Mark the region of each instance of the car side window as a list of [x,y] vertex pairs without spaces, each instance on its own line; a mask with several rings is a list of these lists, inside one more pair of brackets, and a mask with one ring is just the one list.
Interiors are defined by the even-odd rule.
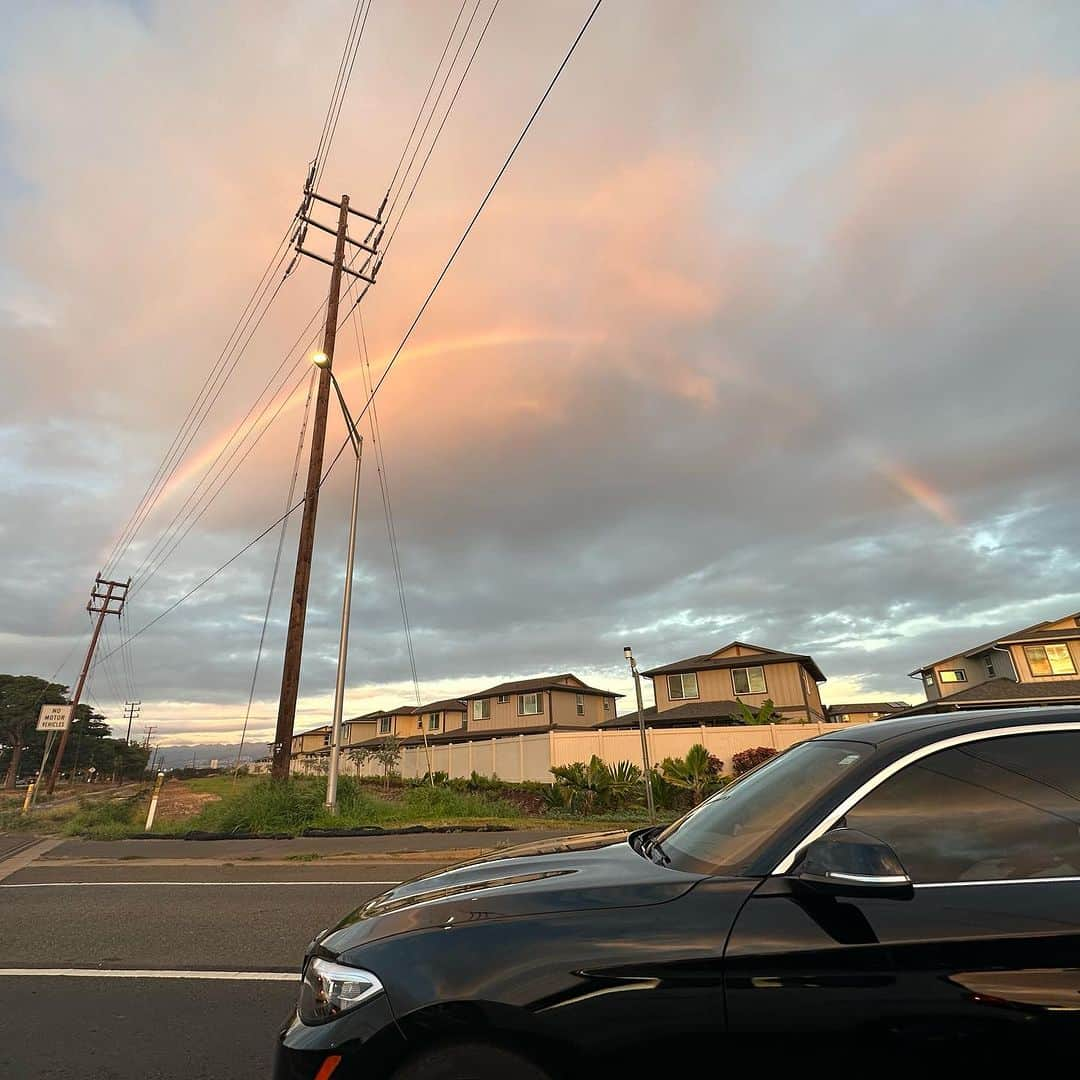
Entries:
[[1080,732],[1022,734],[967,743],[929,755],[886,780],[846,814],[845,824],[885,841],[894,849],[914,883],[1016,880],[1080,875]]

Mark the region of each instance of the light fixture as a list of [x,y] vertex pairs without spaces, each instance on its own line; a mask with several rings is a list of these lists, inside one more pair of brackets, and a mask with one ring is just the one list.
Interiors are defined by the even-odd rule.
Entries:
[[320,351],[314,354],[311,358],[313,364],[317,367],[321,369],[329,368],[330,364],[330,359],[325,352]]

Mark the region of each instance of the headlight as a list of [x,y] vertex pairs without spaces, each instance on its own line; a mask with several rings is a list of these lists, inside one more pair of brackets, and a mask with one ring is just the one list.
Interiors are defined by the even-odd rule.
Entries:
[[325,1023],[382,992],[384,988],[378,978],[371,972],[335,963],[319,958],[313,958],[307,965],[302,982],[298,1010],[300,1019],[308,1025]]

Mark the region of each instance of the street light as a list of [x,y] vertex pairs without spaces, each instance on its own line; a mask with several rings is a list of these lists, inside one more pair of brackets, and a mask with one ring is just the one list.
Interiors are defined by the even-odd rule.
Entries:
[[359,497],[359,487],[362,453],[362,440],[353,421],[339,384],[332,370],[330,358],[322,351],[312,356],[314,366],[327,371],[339,402],[355,457],[352,506],[347,551],[337,670],[330,751],[330,759],[325,804],[330,814],[337,814],[337,792],[349,629]]
[[644,718],[640,677],[631,646],[627,645],[624,649],[624,657],[628,662],[635,686],[638,722],[643,760],[646,797],[650,822],[654,824],[656,819],[651,777],[651,769]]

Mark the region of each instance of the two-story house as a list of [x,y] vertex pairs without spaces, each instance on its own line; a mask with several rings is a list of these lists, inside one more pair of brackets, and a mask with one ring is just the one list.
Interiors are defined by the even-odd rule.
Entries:
[[515,734],[527,729],[562,727],[590,728],[616,713],[616,701],[622,695],[590,686],[571,672],[503,683],[466,696],[464,702],[468,710],[465,725],[469,733],[503,731]]
[[928,702],[907,711],[906,715],[948,711],[956,709],[1080,703],[1080,616],[1078,612],[1030,626],[926,665],[909,674],[921,680]]
[[[717,650],[643,671],[642,675],[652,679],[655,705],[645,710],[645,722],[652,727],[691,725],[728,725],[738,722],[741,714],[739,702],[757,710],[766,700],[772,700],[780,720],[792,722],[826,720],[818,685],[827,680],[811,656],[784,652],[735,640]],[[638,723],[635,711],[599,725],[603,727],[627,727]]]

